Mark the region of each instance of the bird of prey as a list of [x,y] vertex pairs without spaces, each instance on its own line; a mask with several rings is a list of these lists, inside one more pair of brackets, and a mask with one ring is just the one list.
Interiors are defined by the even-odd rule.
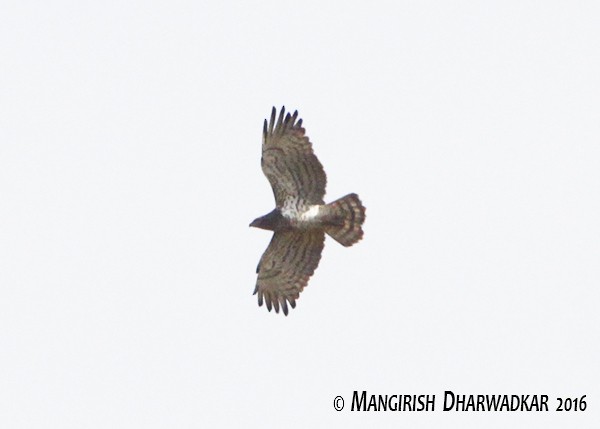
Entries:
[[358,196],[353,193],[328,204],[324,203],[326,176],[322,166],[315,154],[296,111],[291,116],[283,106],[275,123],[276,110],[273,106],[269,123],[264,119],[261,166],[273,190],[276,208],[266,215],[255,219],[249,226],[274,231],[272,238],[257,267],[257,281],[254,294],[258,294],[259,307],[265,303],[270,312],[273,307],[278,314],[280,308],[287,317],[289,305],[295,309],[297,299],[317,267],[320,260],[326,233],[345,247],[351,246],[363,237],[362,225],[365,219],[365,210]]

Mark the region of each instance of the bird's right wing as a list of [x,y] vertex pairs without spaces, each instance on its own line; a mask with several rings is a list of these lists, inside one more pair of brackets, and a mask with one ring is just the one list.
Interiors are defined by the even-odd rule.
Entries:
[[293,309],[300,293],[307,284],[319,263],[324,245],[324,232],[317,230],[311,231],[283,231],[275,232],[269,245],[262,256],[257,269],[258,277],[254,294],[258,294],[258,303],[261,307],[264,301],[270,312],[273,306],[278,313],[281,306],[284,314],[288,314],[288,302]]

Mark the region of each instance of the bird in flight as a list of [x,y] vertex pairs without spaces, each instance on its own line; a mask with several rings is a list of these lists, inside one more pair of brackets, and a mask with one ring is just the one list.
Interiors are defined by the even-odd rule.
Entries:
[[264,120],[261,165],[263,171],[270,183],[275,197],[276,208],[267,214],[254,220],[250,226],[275,232],[257,267],[257,281],[254,294],[258,294],[259,307],[265,303],[270,312],[273,307],[278,314],[280,308],[287,317],[288,305],[294,308],[301,292],[319,264],[326,233],[345,247],[351,246],[363,237],[362,225],[365,219],[365,209],[357,195],[352,193],[328,204],[324,203],[326,176],[322,166],[315,154],[296,111],[291,115],[282,107],[276,123],[276,110],[273,106],[269,123]]

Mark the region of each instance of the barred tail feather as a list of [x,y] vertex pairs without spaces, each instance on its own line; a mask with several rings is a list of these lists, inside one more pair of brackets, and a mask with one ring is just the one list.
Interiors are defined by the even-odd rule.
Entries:
[[326,227],[326,233],[344,246],[348,247],[359,241],[363,235],[363,231],[361,227],[365,219],[365,208],[356,194],[352,193],[331,203],[326,206],[331,215],[332,223]]

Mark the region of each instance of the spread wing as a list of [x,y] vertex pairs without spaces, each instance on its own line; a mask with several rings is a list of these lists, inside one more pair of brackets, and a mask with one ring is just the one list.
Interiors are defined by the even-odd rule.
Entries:
[[264,121],[261,166],[273,189],[277,207],[283,207],[286,197],[300,200],[308,204],[323,204],[326,184],[326,176],[321,164],[313,152],[311,143],[305,135],[305,130],[302,126],[302,119],[296,120],[298,116],[297,110],[293,115],[285,114],[285,107],[281,109],[277,122],[275,123],[276,110],[273,106],[270,121],[267,127],[267,120]]
[[324,232],[315,230],[313,231],[283,231],[275,232],[269,245],[262,256],[257,269],[258,277],[254,294],[258,294],[258,303],[261,307],[264,301],[270,312],[273,306],[278,314],[281,305],[284,315],[288,314],[288,302],[294,309],[300,293],[307,284],[310,277],[314,272],[318,265],[324,245]]

